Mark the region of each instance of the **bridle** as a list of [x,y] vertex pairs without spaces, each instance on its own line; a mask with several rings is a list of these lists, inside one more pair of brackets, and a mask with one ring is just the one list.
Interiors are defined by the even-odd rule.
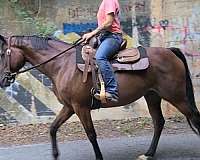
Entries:
[[14,83],[16,75],[14,75],[11,71],[11,50],[12,52],[11,47],[11,40],[13,36],[12,36],[8,38],[8,48],[6,50],[6,54],[5,59],[6,57],[6,62],[5,66],[7,66],[6,70],[4,72],[3,77],[2,75],[1,79],[8,79],[6,80],[10,83]]
[[61,55],[74,48],[82,43],[83,43],[83,42],[82,38],[80,38],[76,41],[74,42],[72,46],[61,52],[52,57],[45,61],[41,63],[35,65],[29,68],[19,71],[15,72],[11,72],[11,56],[12,50],[11,48],[12,38],[16,36],[10,36],[8,39],[8,48],[6,50],[6,64],[7,68],[6,71],[4,71],[3,77],[0,78],[4,79],[8,79],[6,80],[10,83],[14,83],[16,76],[22,73],[24,73],[35,68],[40,67],[40,66],[45,64],[51,61]]

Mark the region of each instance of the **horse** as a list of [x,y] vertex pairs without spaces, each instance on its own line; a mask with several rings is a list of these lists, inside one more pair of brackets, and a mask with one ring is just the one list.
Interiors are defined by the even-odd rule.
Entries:
[[[82,83],[82,78],[83,72],[78,69],[76,63],[76,49],[70,44],[51,38],[45,38],[38,36],[13,36],[11,39],[0,35],[0,87],[8,87],[13,81],[10,80],[9,75],[16,73],[28,62],[34,65],[42,63],[43,65],[39,65],[37,69],[49,77],[53,85],[53,91],[63,107],[53,122],[50,127],[50,134],[52,146],[52,152],[54,160],[58,160],[59,153],[56,136],[57,131],[60,126],[74,114],[78,116],[84,128],[88,138],[92,145],[95,154],[96,160],[103,160],[103,157],[97,141],[97,137],[91,116],[91,97],[90,90],[92,87],[92,75],[88,74],[88,79],[86,83]],[[181,112],[186,118],[193,131],[198,135],[200,135],[200,115],[195,102],[193,87],[187,62],[185,57],[181,50],[177,48],[148,47],[146,49],[150,65],[146,70],[143,71],[115,72],[118,83],[119,93],[119,103],[114,103],[108,102],[102,107],[106,108],[122,106],[135,101],[144,95],[144,97],[147,103],[149,112],[152,118],[154,129],[154,134],[149,148],[146,153],[137,158],[141,160],[153,158],[155,154],[161,133],[163,129],[165,121],[161,108],[161,100],[163,99],[169,102]],[[70,48],[65,54],[52,58],[57,54],[66,50],[66,48]],[[44,63],[42,62],[48,61],[48,63]]]

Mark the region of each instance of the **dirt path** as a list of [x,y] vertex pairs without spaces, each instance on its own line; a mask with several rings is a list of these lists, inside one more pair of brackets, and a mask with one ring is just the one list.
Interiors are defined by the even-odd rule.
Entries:
[[[136,136],[147,135],[153,132],[153,128],[151,119],[147,118],[137,118],[139,119],[116,120],[111,120],[95,121],[94,123],[98,137],[99,138],[111,138],[124,136],[131,137]],[[0,147],[15,145],[30,144],[34,144],[46,142],[50,142],[49,133],[49,128],[50,124],[44,124],[30,125],[20,126],[16,124],[7,126],[0,125]],[[59,142],[63,142],[67,140],[81,140],[87,138],[81,124],[78,122],[74,122],[70,123],[66,123],[59,129],[58,134],[58,138]],[[180,117],[169,119],[166,120],[165,128],[163,132],[165,134],[169,134],[188,133],[192,132],[188,125],[186,121]]]

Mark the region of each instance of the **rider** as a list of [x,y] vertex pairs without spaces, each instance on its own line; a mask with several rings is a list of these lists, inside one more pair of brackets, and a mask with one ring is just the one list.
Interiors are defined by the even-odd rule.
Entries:
[[[99,38],[100,40],[100,45],[98,49],[97,50],[95,58],[96,58],[97,65],[99,66],[104,81],[105,83],[106,97],[107,101],[118,102],[118,90],[116,78],[113,71],[112,67],[109,61],[111,57],[112,57],[119,51],[122,41],[123,41],[122,36],[122,32],[119,19],[119,12],[120,8],[118,0],[102,0],[102,1],[97,14],[98,26],[96,29],[91,32],[84,34],[82,38],[86,42],[91,38],[99,33],[101,33]],[[98,92],[94,94],[95,98],[100,99],[100,93]]]

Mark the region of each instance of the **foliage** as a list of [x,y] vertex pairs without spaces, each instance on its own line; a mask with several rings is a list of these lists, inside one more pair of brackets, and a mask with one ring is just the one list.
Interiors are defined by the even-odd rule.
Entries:
[[38,34],[44,36],[46,36],[52,34],[56,29],[56,27],[54,23],[50,21],[47,20],[49,19],[41,18],[36,18],[35,21],[35,26]]
[[18,0],[11,0],[12,3],[14,3],[18,2]]
[[18,0],[10,0],[9,3],[12,8],[13,8],[17,19],[31,25],[33,29],[36,33],[37,35],[46,36],[51,35],[56,29],[56,25],[52,22],[50,21],[46,18],[37,16],[33,16],[32,11],[28,10],[23,6],[20,4]]

